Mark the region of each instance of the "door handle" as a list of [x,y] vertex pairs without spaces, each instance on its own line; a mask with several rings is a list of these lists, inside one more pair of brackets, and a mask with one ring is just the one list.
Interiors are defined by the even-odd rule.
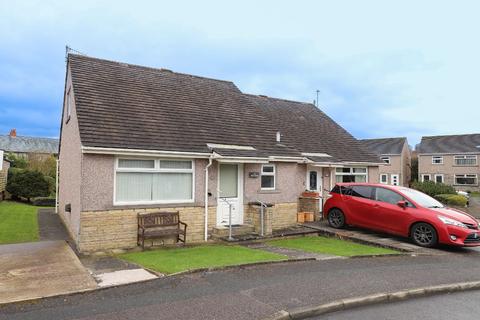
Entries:
[[373,207],[374,208],[378,208],[381,207],[377,204],[374,204]]

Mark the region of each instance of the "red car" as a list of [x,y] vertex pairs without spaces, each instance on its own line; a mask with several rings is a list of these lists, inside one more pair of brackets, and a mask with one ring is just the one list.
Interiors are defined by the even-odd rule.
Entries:
[[341,228],[347,225],[362,227],[405,237],[410,237],[417,245],[425,247],[432,247],[439,243],[458,246],[480,246],[480,237],[479,222],[473,217],[459,210],[444,207],[441,203],[426,194],[410,188],[378,184],[356,183],[340,183],[333,188],[324,206],[324,216],[332,227]]

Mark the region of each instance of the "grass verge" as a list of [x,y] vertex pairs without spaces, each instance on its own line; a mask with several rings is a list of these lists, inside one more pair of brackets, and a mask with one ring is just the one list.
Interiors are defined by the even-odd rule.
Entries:
[[365,245],[349,241],[319,236],[314,237],[310,236],[308,237],[281,239],[276,239],[266,242],[270,245],[282,248],[301,250],[307,252],[333,255],[350,257],[351,256],[371,255],[394,254],[399,252],[389,249]]
[[159,272],[167,274],[196,269],[227,266],[261,262],[286,260],[288,257],[281,255],[234,245],[207,245],[202,246],[179,248],[166,248],[155,250],[122,254],[120,258]]
[[38,222],[37,213],[38,207],[26,204],[9,201],[2,201],[0,204],[0,244],[27,242],[38,241],[39,237],[38,230]]

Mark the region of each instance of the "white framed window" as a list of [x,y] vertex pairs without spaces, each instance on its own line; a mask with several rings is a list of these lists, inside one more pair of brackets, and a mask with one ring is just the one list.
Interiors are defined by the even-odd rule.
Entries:
[[114,205],[143,204],[184,203],[194,202],[194,164],[192,160],[152,159],[128,158],[117,158],[115,168],[115,178]]
[[431,175],[429,174],[422,174],[421,177],[421,181],[423,182],[427,181],[431,181]]
[[380,174],[380,183],[384,184],[388,184],[388,174]]
[[275,169],[275,165],[271,164],[263,164],[261,170],[261,190],[275,190],[275,174],[276,170]]
[[443,164],[443,156],[432,156],[432,164]]
[[381,157],[381,159],[384,163],[389,164],[391,163],[391,161],[390,157],[386,156],[385,157]]
[[345,167],[341,168],[336,168],[336,182],[342,183],[343,182],[367,182],[367,168],[365,167]]
[[476,174],[456,174],[455,177],[455,185],[467,185],[474,186],[478,185],[478,178]]
[[438,183],[444,183],[444,175],[442,174],[435,174],[434,179],[435,177],[435,182]]
[[460,166],[473,166],[477,165],[477,156],[475,155],[457,155],[459,156],[454,156],[454,161],[455,165]]

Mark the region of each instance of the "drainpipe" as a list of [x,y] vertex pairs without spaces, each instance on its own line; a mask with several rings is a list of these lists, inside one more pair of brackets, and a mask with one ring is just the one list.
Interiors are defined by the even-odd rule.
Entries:
[[212,154],[209,158],[209,162],[205,168],[205,202],[205,206],[204,213],[205,217],[204,222],[205,220],[204,231],[204,241],[208,241],[208,192],[209,168],[212,164],[213,156]]
[[56,187],[55,202],[55,213],[58,214],[58,198],[59,184],[58,186],[59,178],[59,161],[57,158],[56,163],[56,182],[55,189]]

